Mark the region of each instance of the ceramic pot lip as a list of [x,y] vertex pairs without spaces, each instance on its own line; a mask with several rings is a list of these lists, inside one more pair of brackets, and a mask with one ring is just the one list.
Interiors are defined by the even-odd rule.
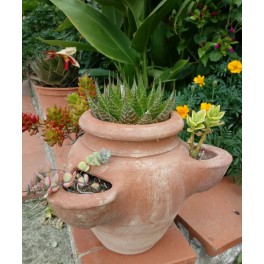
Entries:
[[47,87],[34,84],[35,87],[39,90],[51,90],[58,91],[56,90],[63,91],[70,91],[68,90],[72,91],[70,90],[74,91],[78,90],[78,87]]
[[96,207],[105,205],[110,203],[116,199],[117,193],[118,192],[117,187],[112,186],[109,190],[103,192],[97,193],[86,193],[88,194],[79,193],[81,194],[69,192],[61,188],[56,192],[51,194],[52,195],[48,196],[48,200],[55,202],[56,201],[57,206],[68,209],[76,209],[78,206],[78,209],[83,209]]
[[165,121],[157,123],[141,125],[125,124],[119,124],[100,120],[94,117],[91,112],[91,108],[80,116],[79,123],[80,127],[86,132],[95,136],[107,139],[123,141],[144,141],[157,140],[175,136],[183,129],[184,123],[182,119],[176,112],[172,111],[169,119]]
[[[232,162],[233,158],[231,154],[225,150],[212,145],[207,144],[203,144],[201,149],[208,153],[212,155],[210,158],[202,160],[197,160],[193,158],[188,155],[187,160],[194,164],[207,167],[218,167],[223,165],[224,164],[229,164]],[[185,142],[184,143],[187,147],[187,143]]]

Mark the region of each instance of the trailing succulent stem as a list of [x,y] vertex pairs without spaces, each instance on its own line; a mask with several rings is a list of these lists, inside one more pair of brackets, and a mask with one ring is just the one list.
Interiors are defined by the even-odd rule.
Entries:
[[99,119],[105,121],[123,124],[147,124],[161,122],[169,119],[170,115],[175,103],[175,92],[173,91],[167,100],[163,102],[163,95],[164,91],[161,87],[161,83],[160,82],[157,88],[153,87],[148,95],[142,80],[140,80],[138,84],[134,83],[131,89],[125,84],[117,83],[117,85],[111,83],[107,86],[104,87],[104,91],[102,94],[97,86],[97,97],[93,99],[89,94],[87,94],[88,102],[94,116]]
[[[51,169],[43,171],[39,171],[37,175],[37,179],[33,182],[28,185],[28,194],[34,194],[38,193],[45,192],[45,198],[52,193],[58,191],[62,187],[66,188],[73,187],[81,193],[83,192],[79,189],[88,185],[90,180],[88,173],[90,166],[97,166],[105,164],[110,160],[111,152],[103,148],[100,152],[95,151],[90,155],[86,157],[85,161],[81,161],[78,165],[76,170],[72,172],[61,170],[53,170]],[[96,183],[91,184],[91,188],[97,189]]]

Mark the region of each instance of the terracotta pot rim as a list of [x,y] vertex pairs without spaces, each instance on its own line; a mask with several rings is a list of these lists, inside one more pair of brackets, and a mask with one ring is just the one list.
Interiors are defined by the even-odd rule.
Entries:
[[91,208],[105,205],[114,201],[117,195],[117,188],[112,185],[112,187],[108,190],[103,192],[97,193],[85,193],[87,194],[79,193],[81,194],[69,192],[61,188],[56,192],[51,194],[52,195],[48,196],[48,200],[56,201],[56,204],[64,208],[71,209],[76,209],[77,203],[79,209]]
[[114,140],[125,141],[144,141],[157,140],[170,137],[175,136],[183,129],[184,123],[182,119],[176,112],[172,111],[171,116],[168,120],[162,122],[151,124],[140,125],[126,124],[119,124],[100,120],[94,117],[91,113],[91,108],[82,115],[79,121],[79,124],[84,131],[97,137]]
[[[190,161],[199,164],[202,166],[214,167],[218,167],[218,165],[223,163],[224,160],[226,164],[227,163],[231,163],[233,159],[231,154],[225,150],[212,145],[207,144],[203,144],[201,148],[203,150],[208,153],[212,153],[214,156],[208,159],[202,160],[197,160],[188,155],[189,162]],[[184,144],[187,145],[187,143]]]
[[46,87],[34,84],[35,87],[40,90],[56,90],[54,91],[60,90],[65,91],[72,90],[76,90],[79,88],[77,87]]

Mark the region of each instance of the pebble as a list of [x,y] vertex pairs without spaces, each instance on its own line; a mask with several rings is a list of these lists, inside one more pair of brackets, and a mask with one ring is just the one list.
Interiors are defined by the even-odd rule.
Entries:
[[52,244],[52,247],[55,248],[59,245],[58,244],[55,240]]

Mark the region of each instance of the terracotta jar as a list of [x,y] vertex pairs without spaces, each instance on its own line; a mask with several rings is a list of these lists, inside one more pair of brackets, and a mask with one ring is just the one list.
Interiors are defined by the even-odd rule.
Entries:
[[45,110],[49,107],[53,107],[54,105],[63,107],[68,105],[67,102],[67,95],[77,91],[78,87],[57,88],[51,87],[44,87],[36,85],[33,85],[35,93],[36,93],[38,101],[42,111],[43,115],[46,115],[47,111]]
[[110,150],[112,154],[109,163],[97,167],[93,165],[89,172],[111,183],[112,188],[104,192],[93,194],[73,194],[61,189],[57,192],[50,195],[48,199],[51,206],[57,215],[69,225],[79,228],[90,228],[103,245],[110,250],[123,254],[135,254],[143,252],[154,246],[162,237],[174,220],[183,203],[190,195],[207,190],[217,184],[223,177],[232,160],[231,155],[224,150],[204,144],[203,148],[212,158],[205,160],[195,160],[190,157],[185,143],[176,136],[183,128],[183,120],[173,111],[170,119],[160,123],[144,125],[129,125],[117,124],[101,121],[92,116],[90,109],[80,117],[80,125],[85,132],[72,147],[69,154],[69,162],[73,169],[88,155],[103,148]]

